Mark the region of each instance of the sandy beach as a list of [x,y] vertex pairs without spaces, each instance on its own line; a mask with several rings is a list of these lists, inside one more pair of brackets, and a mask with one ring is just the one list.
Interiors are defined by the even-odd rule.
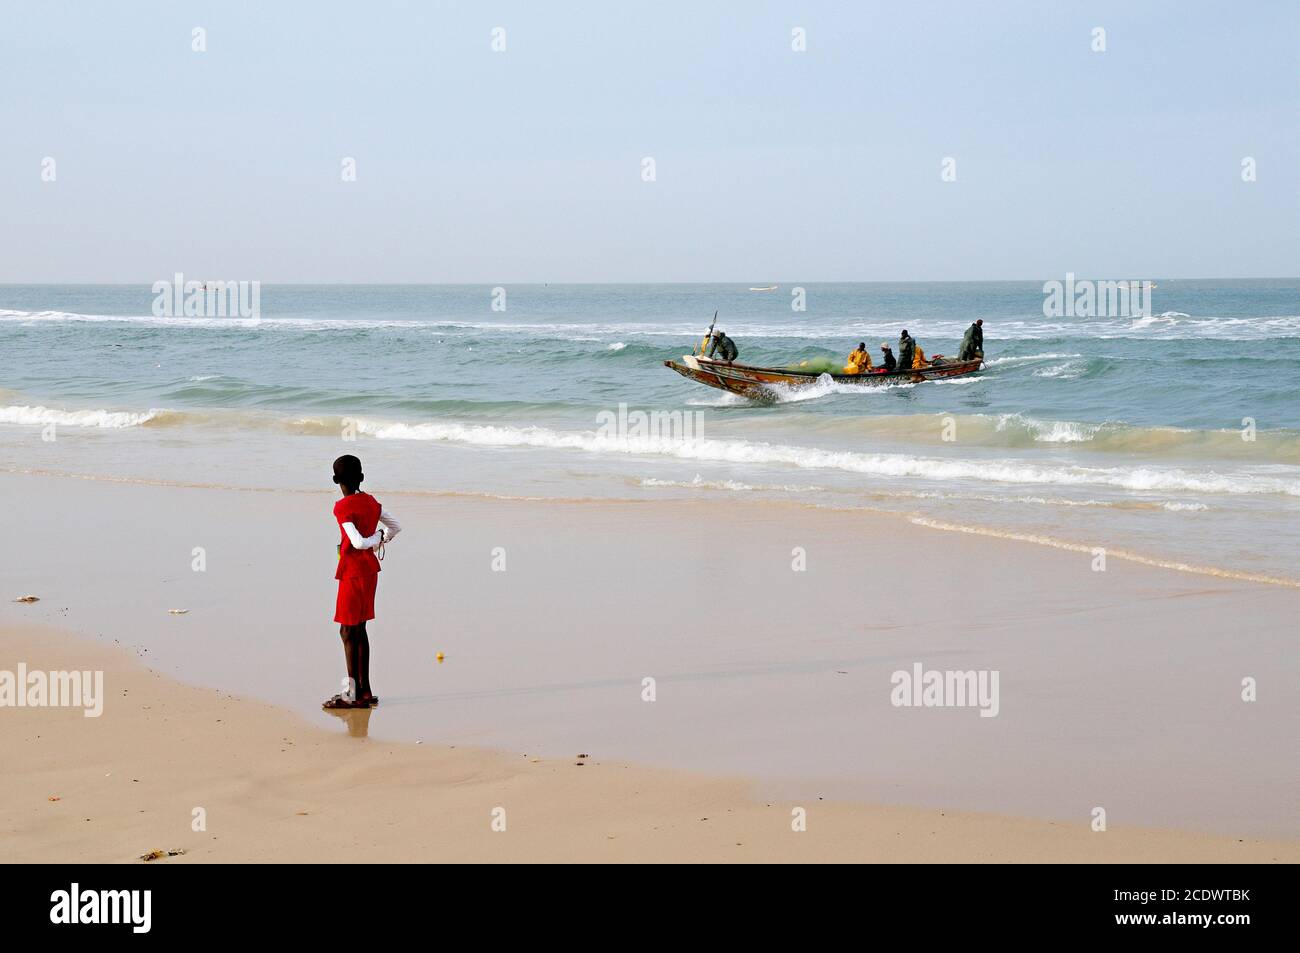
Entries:
[[[113,718],[85,719],[80,712],[48,709],[4,713],[10,722],[0,741],[0,758],[22,768],[0,780],[4,862],[130,862],[153,850],[185,852],[159,862],[329,862],[343,856],[358,862],[592,862],[1151,862],[1297,862],[1300,843],[1246,839],[1124,827],[1093,834],[1086,826],[967,813],[822,802],[763,801],[746,781],[646,768],[598,758],[543,758],[460,747],[386,743],[365,737],[357,721],[378,715],[341,714],[336,731],[323,730],[284,710],[214,690],[185,686],[145,668],[122,650],[93,645],[54,630],[6,627],[0,635],[5,651],[46,669],[101,667],[112,690]],[[792,830],[792,810],[806,809],[807,830]],[[505,831],[493,830],[494,810],[505,809]],[[204,830],[193,830],[194,809],[204,810]]]
[[[361,860],[1297,861],[1296,764],[1297,660],[1287,645],[1300,594],[1289,588],[1177,572],[1113,559],[1097,573],[1088,554],[933,529],[899,517],[780,505],[526,501],[373,491],[407,527],[386,557],[372,637],[378,709],[343,719],[318,710],[343,673],[332,607],[333,528],[329,492],[260,492],[6,474],[0,482],[22,504],[11,530],[30,544],[3,553],[0,669],[104,671],[103,716],[56,708],[0,708],[4,861],[132,861],[148,849],[185,849],[174,861],[331,860],[344,844]],[[902,707],[891,703],[891,674],[913,667],[999,672],[997,716],[968,707]],[[1242,701],[1241,680],[1258,679],[1258,700]],[[794,808],[807,810],[807,831],[790,830]],[[206,809],[207,830],[191,830],[193,808]],[[491,830],[495,807],[506,808],[507,831]],[[1107,830],[1091,830],[1096,807],[1106,810]]]
[[[611,863],[928,865],[864,873],[868,919],[928,939],[1104,933],[1268,930],[1287,920],[1284,864],[1300,863],[1300,283],[1295,4],[1020,4],[625,5],[340,3],[175,5],[149,0],[131,6],[15,3],[0,33],[8,96],[0,161],[0,494],[0,865],[32,865],[4,924],[42,935],[281,936],[375,937],[496,902],[494,890],[438,894],[389,864]],[[281,873],[282,862],[357,877],[343,888]]]

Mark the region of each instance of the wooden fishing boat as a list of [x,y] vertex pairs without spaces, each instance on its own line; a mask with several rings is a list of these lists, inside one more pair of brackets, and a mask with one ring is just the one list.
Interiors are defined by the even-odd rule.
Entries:
[[679,361],[665,360],[664,365],[691,380],[758,400],[770,400],[776,395],[773,386],[797,388],[815,385],[824,375],[839,383],[857,386],[868,386],[904,382],[917,382],[965,376],[980,371],[982,359],[962,361],[943,359],[919,369],[881,373],[841,374],[754,366],[717,360],[698,355],[684,355]]

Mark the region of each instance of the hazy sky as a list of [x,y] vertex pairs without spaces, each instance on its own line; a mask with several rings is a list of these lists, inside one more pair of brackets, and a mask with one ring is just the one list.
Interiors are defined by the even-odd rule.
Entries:
[[[1095,278],[1293,276],[1300,272],[1300,4],[1291,2],[958,3],[678,2],[194,2],[70,3],[5,0],[0,15],[0,282],[149,282],[169,275],[278,282],[770,281],[1058,278],[1068,271]],[[1242,182],[1242,157],[1257,160],[1257,182]],[[341,181],[342,158],[356,158],[357,182]],[[807,52],[791,51],[793,27],[806,30]],[[941,181],[943,158],[956,158],[956,182]],[[192,51],[192,28],[205,28],[207,52]],[[642,158],[655,158],[657,181],[642,181]],[[506,52],[491,50],[493,27],[505,28]],[[1091,51],[1096,26],[1106,29],[1106,52]],[[44,157],[55,159],[55,182],[41,181]]]

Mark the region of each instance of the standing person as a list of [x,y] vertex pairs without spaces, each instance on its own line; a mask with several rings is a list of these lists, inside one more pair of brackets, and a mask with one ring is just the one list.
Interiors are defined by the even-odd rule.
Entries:
[[977,357],[983,358],[983,346],[982,319],[978,319],[967,329],[962,340],[958,356],[958,360],[971,360]]
[[909,334],[907,330],[903,329],[900,336],[897,359],[899,371],[912,370],[914,362],[916,342]]
[[882,342],[880,348],[882,352],[882,362],[884,373],[894,372],[897,367],[897,361],[892,352],[890,346],[886,343]]
[[370,686],[369,669],[369,645],[366,623],[375,617],[374,603],[380,566],[375,550],[400,532],[401,526],[372,496],[359,490],[364,476],[359,458],[346,454],[334,460],[333,481],[343,493],[332,510],[340,528],[339,558],[335,577],[338,581],[335,621],[339,623],[351,691],[334,696],[322,704],[327,709],[368,708],[379,703]]

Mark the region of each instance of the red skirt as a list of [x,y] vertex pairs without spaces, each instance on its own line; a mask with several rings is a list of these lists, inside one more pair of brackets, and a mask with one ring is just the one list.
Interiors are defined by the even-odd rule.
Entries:
[[375,618],[374,605],[378,577],[376,573],[375,574],[349,575],[338,580],[338,589],[335,622],[346,625],[356,625]]

